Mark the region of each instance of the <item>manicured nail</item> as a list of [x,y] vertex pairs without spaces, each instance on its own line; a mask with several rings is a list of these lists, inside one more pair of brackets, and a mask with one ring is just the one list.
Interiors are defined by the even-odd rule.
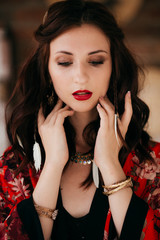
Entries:
[[128,91],[127,94],[130,99],[131,97],[131,91]]

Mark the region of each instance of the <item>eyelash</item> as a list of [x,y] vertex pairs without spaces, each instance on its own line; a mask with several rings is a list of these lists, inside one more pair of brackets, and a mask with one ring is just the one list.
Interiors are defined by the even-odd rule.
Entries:
[[[66,67],[74,63],[70,62],[58,62],[58,65]],[[94,66],[96,66],[104,63],[104,61],[90,61],[89,63],[93,65]]]
[[104,63],[104,61],[92,61],[88,62],[90,63],[94,66],[99,65]]
[[58,62],[58,65],[64,66],[68,66],[72,64],[71,62]]

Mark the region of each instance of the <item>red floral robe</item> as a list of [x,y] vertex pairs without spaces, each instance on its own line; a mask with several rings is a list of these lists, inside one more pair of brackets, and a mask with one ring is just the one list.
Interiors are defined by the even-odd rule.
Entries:
[[[14,156],[11,150],[9,154],[5,153],[0,161],[0,239],[3,240],[11,239],[12,240],[28,240],[29,238],[25,230],[22,222],[17,211],[17,205],[25,199],[29,199],[35,187],[39,177],[39,174],[36,174],[34,169],[29,166],[25,169],[19,174],[15,178],[14,174],[14,170],[17,166]],[[139,199],[143,199],[141,204],[148,204],[149,208],[148,208],[142,232],[141,233],[141,240],[156,240],[160,239],[160,144],[157,143],[154,147],[150,148],[152,157],[154,158],[156,164],[150,163],[148,160],[144,163],[140,164],[138,159],[133,152],[128,155],[128,156],[124,166],[124,171],[127,176],[131,176],[134,186],[133,190],[136,195]],[[104,232],[104,240],[108,240],[111,233],[111,221],[112,219],[110,210],[109,209],[106,221]],[[127,240],[131,239],[132,232],[136,231],[133,224],[131,232],[126,237]],[[126,225],[127,227],[128,221],[125,222]],[[129,217],[125,218],[129,220]],[[125,239],[123,237],[119,239]],[[9,149],[12,150],[11,146]]]

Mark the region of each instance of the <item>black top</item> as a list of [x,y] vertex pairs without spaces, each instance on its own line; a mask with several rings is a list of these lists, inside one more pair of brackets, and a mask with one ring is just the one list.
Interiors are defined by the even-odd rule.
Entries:
[[[102,194],[101,189],[97,189],[92,202],[90,210],[88,214],[81,218],[74,218],[63,208],[60,193],[58,199],[59,211],[53,228],[52,235],[51,239],[56,240],[77,240],[81,239],[96,240],[103,240],[104,229],[108,207],[108,198]],[[139,240],[140,238],[148,208],[148,205],[145,201],[138,197],[133,193],[124,221],[121,233],[119,240]],[[17,206],[17,210],[20,218],[24,225],[24,230],[28,233],[29,239],[34,240],[44,240],[44,239],[40,222],[38,215],[34,207],[32,195],[31,197],[20,202]],[[111,217],[109,228],[109,240],[114,240],[116,237],[116,232],[114,224]]]
[[91,240],[89,239],[95,240],[99,240],[103,239],[105,223],[108,210],[108,198],[102,193],[102,189],[98,188],[97,189],[93,198],[91,206],[88,214],[82,217],[78,218],[76,218],[70,215],[63,206],[62,202],[61,193],[59,193],[58,201],[57,205],[57,209],[59,209],[59,212],[53,227],[52,238],[56,240],[63,240],[61,239],[70,240]]

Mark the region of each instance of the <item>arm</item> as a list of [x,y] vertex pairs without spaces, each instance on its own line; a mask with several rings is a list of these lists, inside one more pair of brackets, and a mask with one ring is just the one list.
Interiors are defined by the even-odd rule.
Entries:
[[[133,153],[129,155],[127,159],[123,169],[127,176],[131,176],[134,184],[133,193],[131,200],[128,207],[121,231],[120,238],[124,240],[129,238],[130,239],[139,239],[148,240],[153,239],[155,240],[160,238],[160,177],[160,145],[158,142],[154,147],[150,148],[152,157],[153,157],[154,161],[153,163],[140,163],[137,157]],[[105,231],[106,235],[112,232],[114,226],[111,215],[111,212],[109,212],[106,220]]]
[[[44,166],[41,173],[40,177],[33,193],[34,202],[40,206],[52,209],[56,209],[57,200],[59,189],[62,172],[64,167],[68,160],[69,155],[67,143],[64,129],[63,125],[65,117],[73,115],[73,111],[69,110],[69,106],[62,107],[62,102],[60,99],[55,107],[45,120],[41,108],[38,117],[38,127],[41,138],[45,151],[46,157]],[[42,227],[44,238],[45,240],[50,238],[54,222],[53,220],[39,215],[40,222]]]
[[[121,232],[119,238],[121,240],[128,240],[128,238],[131,240],[140,239],[145,240],[149,240],[151,239],[156,240],[160,238],[160,213],[158,208],[153,210],[149,205],[149,204],[139,197],[134,193],[133,194],[131,200],[129,204],[123,224]],[[111,212],[110,210],[107,216],[105,227],[105,235],[113,235],[114,237],[117,235],[115,231],[115,226],[112,217]]]
[[[96,164],[99,168],[103,178],[105,186],[107,186],[112,184],[126,179],[126,176],[119,162],[118,157],[119,151],[121,146],[117,142],[114,129],[114,109],[112,105],[108,99],[100,98],[99,103],[97,107],[100,117],[100,127],[98,132],[95,146],[94,159]],[[119,237],[121,232],[121,231],[127,210],[132,196],[132,192],[131,188],[125,188],[109,196],[109,203],[113,219],[116,229]],[[128,91],[125,98],[125,110],[123,115],[121,119],[118,123],[123,137],[124,137],[127,131],[128,127],[132,114],[132,108],[130,94]]]
[[32,168],[27,168],[24,170],[25,174],[20,173],[15,177],[13,169],[17,166],[12,149],[10,149],[9,153],[4,153],[3,158],[0,162],[0,240],[10,239],[15,240],[19,239],[24,240],[33,240],[37,239],[40,240],[44,240],[43,234],[39,218],[34,206],[33,201],[32,194],[31,196],[32,190],[32,183],[34,188],[38,177],[32,172]]
[[[116,229],[118,235],[119,237],[123,226],[123,224],[132,196],[133,193],[131,188],[124,188],[108,196],[109,204],[113,219]],[[109,166],[108,165],[106,169],[105,166],[101,171],[105,185],[107,186],[112,184],[123,180],[126,179],[126,176],[121,167],[118,163],[116,167],[116,165],[113,167]]]
[[[151,239],[160,239],[160,143],[154,143],[150,149],[150,153],[153,159],[153,162],[140,163],[138,157],[133,154],[135,153],[129,154],[129,155],[124,166],[124,170],[126,174],[131,176],[133,180],[134,186],[134,190],[136,198],[134,200],[131,206],[128,210],[122,231],[125,232],[127,227],[126,222],[130,225],[131,230],[131,217],[134,213],[137,219],[143,216],[143,225],[141,229],[141,238],[146,240]],[[146,204],[148,209],[145,216],[143,214],[143,210]]]

